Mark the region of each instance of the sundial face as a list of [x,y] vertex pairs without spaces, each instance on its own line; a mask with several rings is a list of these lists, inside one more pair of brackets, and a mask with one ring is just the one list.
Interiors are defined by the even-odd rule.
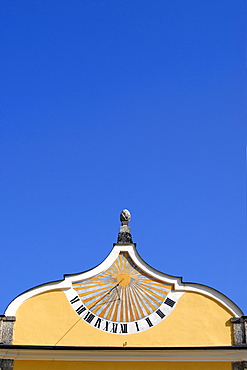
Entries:
[[117,258],[109,268],[90,278],[72,282],[72,289],[69,295],[69,301],[75,311],[82,319],[95,328],[113,334],[134,334],[148,329],[160,323],[174,308],[176,304],[176,300],[172,299],[172,295],[173,285],[158,279],[145,272],[135,264],[127,252],[120,252]]

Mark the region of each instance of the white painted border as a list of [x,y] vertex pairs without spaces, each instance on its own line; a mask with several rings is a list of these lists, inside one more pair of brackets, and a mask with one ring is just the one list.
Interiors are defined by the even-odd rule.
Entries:
[[45,292],[60,289],[64,291],[68,289],[72,288],[72,282],[90,278],[108,269],[117,258],[120,252],[128,252],[134,263],[141,269],[148,274],[159,280],[173,284],[176,292],[193,292],[205,295],[217,301],[231,312],[235,318],[243,315],[243,313],[237,305],[224,295],[216,290],[207,286],[191,283],[183,283],[181,277],[175,277],[159,272],[148,265],[139,255],[134,244],[122,245],[116,244],[109,255],[102,263],[91,270],[78,274],[66,275],[63,281],[48,283],[34,288],[20,295],[10,303],[5,312],[5,316],[15,316],[17,310],[23,302],[32,297]]

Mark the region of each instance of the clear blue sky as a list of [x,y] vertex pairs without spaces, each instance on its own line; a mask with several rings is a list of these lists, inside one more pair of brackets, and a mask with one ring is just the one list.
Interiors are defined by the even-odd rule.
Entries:
[[52,0],[2,0],[0,5],[1,63],[1,111],[0,151],[1,155],[0,208],[1,271],[0,314],[4,311],[9,302],[23,291],[45,282],[62,279],[63,275],[87,270],[98,264],[107,256],[116,240],[119,227],[119,214],[124,207],[132,212],[131,224],[133,239],[143,259],[153,267],[165,273],[183,277],[184,281],[202,283],[225,293],[247,314],[246,255],[246,112],[246,1],[238,0],[149,0],[124,1],[114,0]]

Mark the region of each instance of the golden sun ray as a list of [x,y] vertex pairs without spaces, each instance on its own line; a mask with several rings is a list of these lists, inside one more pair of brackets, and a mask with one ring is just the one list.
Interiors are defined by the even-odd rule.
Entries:
[[110,268],[91,278],[72,283],[73,287],[77,292],[84,305],[93,312],[103,319],[123,322],[132,322],[143,318],[158,308],[169,292],[173,289],[173,285],[159,280],[149,275],[136,266],[127,252],[121,252]]

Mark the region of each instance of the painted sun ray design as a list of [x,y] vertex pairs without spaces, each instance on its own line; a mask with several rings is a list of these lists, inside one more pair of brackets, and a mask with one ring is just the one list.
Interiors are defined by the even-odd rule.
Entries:
[[107,302],[111,300],[110,299],[112,296],[111,291],[112,287],[110,290],[108,288],[106,291],[102,292],[98,299],[102,304]]
[[120,301],[119,300],[119,294],[116,290],[112,298],[112,309],[109,313],[110,317],[109,315],[108,319],[115,322],[114,317],[116,315],[117,309],[118,306]]
[[142,292],[141,290],[137,288],[137,295],[139,292],[139,296],[142,298],[142,302],[144,306],[145,304],[146,310],[151,310],[151,311],[155,309],[159,306],[161,305],[162,301],[152,300],[152,303],[151,300],[153,298],[146,293],[142,294]]
[[163,300],[168,294],[171,290],[167,290],[165,289],[162,291],[156,291],[158,290],[151,288],[153,287],[147,287],[140,284],[138,287],[141,291],[145,292],[146,295],[147,293],[149,297],[155,298],[159,300]]
[[100,280],[100,279],[98,280],[86,282],[80,285],[80,287],[88,286],[87,287],[89,288],[95,286],[97,284],[98,286],[109,285],[112,283],[113,283],[114,279],[108,278],[109,279]]
[[95,295],[99,293],[100,292],[108,292],[114,284],[105,284],[102,286],[95,286],[93,289],[92,287],[88,288],[86,285],[83,290],[82,288],[78,289],[77,290],[81,297],[84,297],[88,295]]
[[79,286],[74,288],[79,291],[82,290],[84,291],[86,287],[88,292],[89,291],[96,289],[100,289],[105,287],[109,287],[115,283],[113,281],[109,281],[107,282],[95,282],[88,284],[82,284]]
[[[99,291],[95,291],[93,296],[91,295],[90,294],[88,299],[86,299],[84,298],[83,300],[85,304],[87,301],[91,304],[90,302],[93,301],[95,297],[100,300],[104,298],[104,300],[105,300],[109,299],[111,291],[112,291],[112,287],[111,286],[109,290],[109,287],[106,288],[106,289]],[[87,297],[87,294],[84,296]],[[91,301],[90,300],[91,298]]]
[[[148,314],[154,309],[154,305],[151,303],[150,298],[152,298],[152,295],[147,293],[148,292],[140,287],[141,286],[136,285],[135,287],[136,295],[138,296],[142,303],[142,305],[145,309]],[[156,307],[160,302],[155,299],[154,298],[154,303]]]
[[[87,280],[90,281],[102,279],[106,279],[108,277],[108,273],[106,272],[102,272],[100,273],[96,276],[94,276],[88,279],[86,279],[87,282]],[[85,280],[84,278],[83,280],[75,282],[74,283],[75,285],[80,283],[81,281],[85,281]]]
[[109,320],[112,321],[116,321],[116,317],[114,316],[116,316],[117,308],[119,304],[119,293],[115,292],[113,298],[113,302],[114,300],[112,307],[112,311],[110,313]]
[[115,262],[115,266],[117,271],[119,271],[121,267],[120,264],[119,257],[118,257]]
[[123,298],[121,302],[121,308],[120,317],[120,321],[125,322],[126,320],[126,309],[125,305],[126,299],[125,289],[122,289],[122,296]]
[[108,274],[111,275],[116,275],[118,271],[117,266],[114,266],[114,265],[108,270]]
[[136,317],[137,317],[136,313],[136,309],[135,304],[133,298],[133,294],[130,294],[130,296],[129,300],[131,311],[131,316],[134,318],[130,321],[136,321]]
[[83,299],[84,304],[87,304],[88,308],[91,309],[92,309],[93,306],[96,305],[97,301],[102,299],[103,297],[101,292],[100,294],[93,296],[95,297],[90,297],[90,295],[87,299]]
[[155,302],[157,302],[157,304],[161,304],[166,294],[157,294],[156,292],[154,293],[150,287],[149,289],[144,287],[144,288],[139,284],[135,284],[135,287],[136,289],[142,297],[154,299]]
[[[152,292],[149,293],[145,292],[145,295],[146,299],[150,300],[150,303],[155,304],[153,305],[157,306],[161,305],[164,300],[165,299],[167,295],[159,296],[155,294]],[[140,290],[141,292],[141,289]]]
[[128,305],[128,309],[126,309],[126,321],[129,322],[133,321],[133,317],[132,310],[130,305],[131,289],[127,287],[126,290],[126,304]]
[[155,282],[151,280],[147,279],[143,280],[139,280],[138,283],[143,286],[148,288],[152,287],[152,288],[162,292],[167,290],[168,288],[169,292],[173,287],[168,285],[161,284],[160,282],[155,281]]
[[94,313],[100,317],[105,318],[106,318],[104,314],[105,312],[105,311],[110,304],[109,299],[108,301],[108,297],[104,297],[101,301],[97,302],[99,303],[92,308],[94,308],[93,310],[91,309]]
[[130,315],[130,321],[135,321],[136,319],[136,315],[135,308],[133,302],[133,296],[131,292],[129,299]]
[[88,291],[93,291],[94,289],[97,290],[105,288],[103,287],[108,288],[109,286],[109,289],[111,285],[114,285],[114,282],[111,281],[109,282],[110,281],[102,283],[97,284],[97,282],[94,283],[89,285],[87,284],[79,286],[81,287],[76,288],[78,291],[83,290],[81,291],[85,291],[85,287],[87,290]]
[[87,309],[91,310],[94,314],[103,319],[115,322],[132,322],[143,319],[160,306],[168,294],[173,288],[172,284],[166,283],[158,280],[140,269],[133,261],[127,252],[120,252],[118,256],[111,266],[106,270],[91,278],[71,283],[74,289]]
[[138,312],[138,320],[147,316],[148,314],[147,308],[146,308],[145,304],[143,304],[142,296],[139,294],[135,286],[133,289],[133,294],[135,298],[136,304],[137,302]]
[[105,309],[105,315],[104,315],[106,319],[106,320],[110,320],[110,317],[111,313],[113,310],[114,303],[113,302],[111,298],[108,302],[108,303]]
[[130,295],[130,289],[129,291],[128,287],[126,287],[125,292],[126,299],[125,302],[125,306],[126,318],[126,322],[128,322],[132,321],[130,315],[130,307],[129,309],[130,297],[129,299]]
[[141,285],[149,286],[147,287],[151,286],[159,290],[163,290],[162,291],[165,289],[171,290],[172,289],[172,285],[166,285],[168,286],[162,285],[161,287],[161,284],[159,282],[150,280],[151,279],[140,279],[139,282]]
[[98,295],[102,295],[108,292],[111,287],[112,286],[105,286],[98,289],[90,289],[85,292],[82,290],[77,290],[78,294],[81,298],[85,299],[89,296],[94,297]]
[[161,304],[163,300],[163,297],[161,296],[154,296],[152,292],[153,291],[148,291],[147,289],[143,289],[141,286],[137,286],[136,288],[137,294],[139,294],[142,298],[142,302],[147,306],[149,310],[153,310],[153,309]]
[[93,304],[87,305],[88,309],[89,309],[93,312],[95,313],[103,307],[101,306],[104,306],[108,301],[106,296],[101,296],[103,297],[99,298],[93,302],[91,303]]
[[133,306],[134,311],[135,315],[135,320],[139,320],[139,319],[141,316],[142,312],[141,307],[138,300],[136,298],[135,292],[133,288],[132,287],[132,292],[130,305],[133,301],[132,307]]
[[102,294],[102,291],[101,293],[94,296],[95,297],[90,297],[87,299],[85,299],[83,300],[84,304],[87,304],[88,308],[91,309],[95,306],[103,305],[102,304],[102,300],[105,296],[107,300],[107,294]]
[[148,313],[149,314],[156,308],[150,301],[147,296],[147,293],[142,291],[139,286],[138,288],[137,286],[137,291],[142,300],[142,304],[145,305],[146,310]]
[[136,272],[142,272],[142,271],[134,262],[131,258],[129,254],[127,253],[126,252],[126,257],[128,261],[130,266],[131,266],[135,273]]
[[120,320],[121,307],[121,303],[123,298],[122,294],[122,290],[119,290],[119,303],[117,308],[115,312],[114,313],[114,321],[119,322]]
[[90,285],[99,284],[109,284],[111,282],[111,278],[110,280],[109,277],[102,278],[98,277],[97,279],[91,279],[84,281],[86,280],[83,280],[79,282],[73,284],[73,285],[78,287],[78,288],[85,285],[90,286]]
[[138,283],[138,286],[144,290],[147,291],[152,292],[153,295],[162,296],[165,294],[166,296],[171,290],[172,289],[168,289],[164,287],[161,290],[159,287],[159,289],[155,286],[152,285],[154,284],[148,284]]

